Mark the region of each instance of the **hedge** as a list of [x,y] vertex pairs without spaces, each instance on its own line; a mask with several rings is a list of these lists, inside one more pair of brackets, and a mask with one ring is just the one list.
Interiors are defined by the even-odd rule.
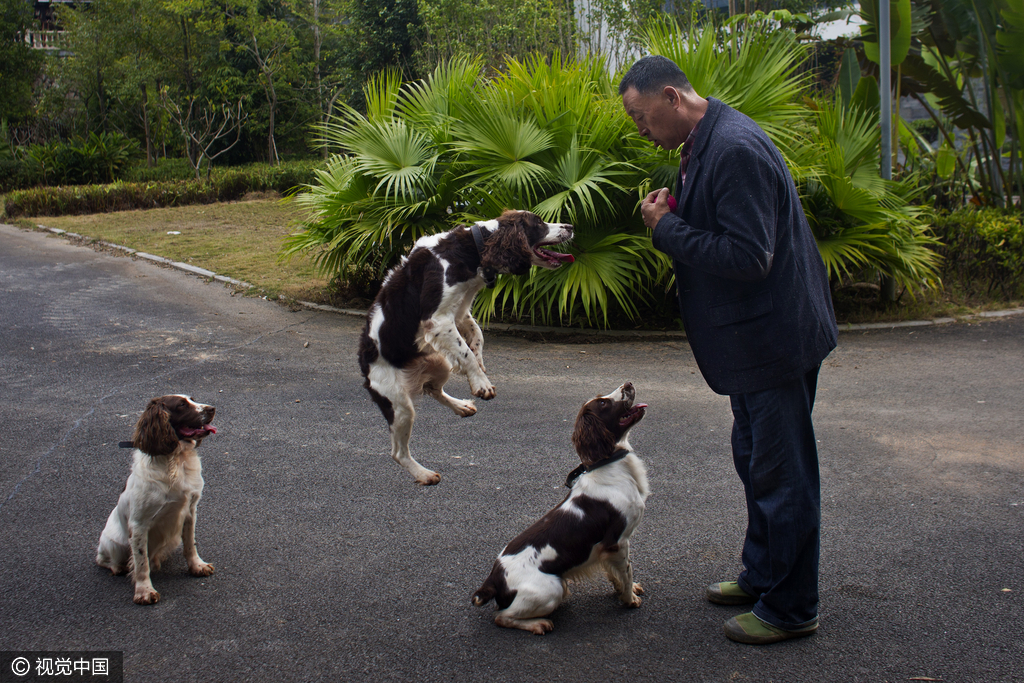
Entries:
[[116,182],[111,184],[49,187],[39,187],[9,192],[3,198],[3,207],[0,217],[10,219],[25,216],[47,216],[72,215],[199,204],[238,200],[251,192],[274,191],[285,195],[297,187],[313,182],[317,162],[293,162],[279,166],[262,164],[213,172],[210,182],[190,180],[151,182]]
[[1024,288],[1024,220],[1020,211],[990,209],[963,209],[952,212],[941,212],[936,216],[934,229],[942,244],[941,251],[944,257],[943,279],[955,281],[968,292],[979,286],[986,287],[989,294],[998,291],[1008,301]]

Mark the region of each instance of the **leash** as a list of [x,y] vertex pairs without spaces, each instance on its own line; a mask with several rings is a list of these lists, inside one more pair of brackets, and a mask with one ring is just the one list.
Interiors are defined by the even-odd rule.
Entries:
[[[485,245],[482,230],[478,224],[474,223],[470,228],[475,241],[478,252],[482,261]],[[482,270],[482,275],[484,279],[485,283],[488,288],[494,288],[496,281],[497,273],[496,269],[490,266],[485,267],[481,266]]]
[[577,479],[585,473],[589,472],[622,459],[631,452],[625,449],[618,449],[608,458],[600,461],[589,467],[582,464],[571,472],[566,479],[565,486],[571,489]]
[[119,448],[134,448],[134,444],[133,441],[121,441],[117,444]]

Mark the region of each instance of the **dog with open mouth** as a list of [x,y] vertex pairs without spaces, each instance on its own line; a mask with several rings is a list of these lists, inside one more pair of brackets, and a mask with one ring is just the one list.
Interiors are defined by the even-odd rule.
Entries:
[[571,472],[566,482],[570,492],[560,504],[515,538],[501,551],[490,574],[472,598],[473,605],[482,606],[495,599],[499,609],[494,616],[498,626],[521,629],[540,635],[553,630],[553,622],[547,618],[568,596],[567,582],[586,578],[603,571],[612,584],[619,600],[626,606],[639,607],[643,588],[633,580],[629,551],[630,538],[642,518],[649,491],[645,466],[628,442],[628,433],[644,416],[647,404],[634,403],[635,389],[629,381],[609,394],[592,399],[584,404],[576,419],[572,440],[582,464]]
[[134,583],[134,602],[143,605],[156,603],[161,597],[151,583],[150,573],[177,548],[183,545],[183,552],[190,574],[197,576],[208,576],[214,572],[214,566],[203,561],[196,550],[195,533],[197,507],[204,485],[197,449],[204,439],[218,430],[210,424],[216,411],[213,406],[197,403],[187,396],[176,394],[153,398],[136,424],[132,441],[124,445],[134,447],[132,468],[125,487],[109,516],[97,548],[96,563],[116,574],[130,572]]
[[461,417],[470,417],[478,411],[473,401],[457,399],[443,391],[452,371],[467,376],[473,396],[486,400],[494,398],[496,392],[484,369],[482,331],[470,312],[474,299],[485,286],[493,286],[498,274],[524,275],[534,266],[553,269],[574,261],[574,257],[547,248],[573,239],[572,225],[546,222],[528,211],[505,211],[500,217],[418,239],[403,261],[389,272],[368,314],[359,345],[359,362],[365,386],[391,428],[391,457],[411,474],[419,485],[438,484],[441,475],[420,465],[411,455],[409,444],[416,413],[414,403],[424,392]]

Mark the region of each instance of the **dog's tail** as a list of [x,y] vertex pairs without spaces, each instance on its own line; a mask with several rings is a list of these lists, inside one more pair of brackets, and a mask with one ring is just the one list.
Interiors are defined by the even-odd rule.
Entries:
[[472,596],[472,603],[477,607],[485,605],[493,599],[497,593],[497,589],[490,576],[483,584]]

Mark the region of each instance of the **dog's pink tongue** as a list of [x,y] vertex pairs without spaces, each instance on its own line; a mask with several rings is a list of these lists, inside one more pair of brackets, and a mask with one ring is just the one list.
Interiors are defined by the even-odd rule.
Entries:
[[537,247],[536,250],[542,257],[557,260],[562,263],[573,263],[575,259],[573,255],[560,253],[549,249]]

